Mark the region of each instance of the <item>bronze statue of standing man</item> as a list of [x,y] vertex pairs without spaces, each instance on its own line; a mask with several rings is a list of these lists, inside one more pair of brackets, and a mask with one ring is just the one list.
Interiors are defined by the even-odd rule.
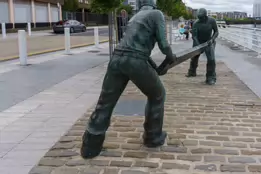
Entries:
[[[214,85],[216,82],[216,72],[215,51],[215,47],[216,43],[215,40],[218,36],[218,28],[215,19],[207,16],[207,12],[205,8],[200,8],[198,11],[198,18],[193,24],[192,34],[193,42],[193,47],[203,43],[208,42],[209,46],[205,49],[205,53],[207,58],[206,73],[206,84],[210,85]],[[198,74],[196,74],[196,70],[198,66],[198,62],[200,55],[197,56],[191,59],[190,66],[188,73],[186,76],[189,77],[194,77]]]
[[163,145],[167,134],[162,129],[164,112],[165,90],[163,85],[155,69],[156,65],[150,58],[151,52],[157,42],[162,53],[165,54],[168,60],[172,60],[173,58],[172,50],[167,40],[164,15],[161,11],[156,9],[156,0],[139,0],[138,2],[139,12],[131,18],[128,23],[126,31],[119,45],[115,49],[112,58],[109,63],[106,74],[104,78],[102,89],[95,111],[91,115],[88,125],[83,137],[81,152],[82,157],[87,159],[98,156],[101,152],[106,132],[110,124],[111,117],[114,107],[129,81],[132,81],[147,97],[147,104],[145,110],[145,116],[143,140],[144,145],[148,147],[157,147]]

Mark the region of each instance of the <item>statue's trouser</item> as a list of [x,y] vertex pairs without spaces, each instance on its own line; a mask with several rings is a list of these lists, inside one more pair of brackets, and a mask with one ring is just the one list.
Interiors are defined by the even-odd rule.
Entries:
[[91,158],[97,155],[101,151],[106,132],[110,124],[110,121],[113,110],[119,98],[126,87],[129,80],[133,82],[147,97],[147,103],[145,111],[145,118],[144,127],[145,131],[143,136],[144,140],[144,144],[149,146],[158,145],[164,142],[166,135],[162,131],[164,111],[165,89],[156,72],[149,64],[146,59],[140,59],[122,53],[120,55],[116,52],[112,59],[110,60],[106,74],[104,78],[102,89],[97,105],[89,120],[88,126],[83,138],[82,156],[86,158]]
[[[207,62],[206,69],[207,70],[206,75],[206,80],[212,80],[216,81],[216,70],[215,53],[215,47],[216,43],[213,43],[213,44],[209,46],[205,49],[205,53],[207,58]],[[198,62],[200,55],[197,56],[191,59],[190,63],[189,74],[190,75],[196,75],[196,70],[198,66]]]

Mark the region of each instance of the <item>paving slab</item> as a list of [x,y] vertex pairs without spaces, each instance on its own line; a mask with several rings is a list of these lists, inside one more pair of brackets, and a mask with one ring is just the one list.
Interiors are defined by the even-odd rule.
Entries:
[[[126,98],[130,98],[134,103],[138,100],[146,101],[143,95],[132,83],[129,83],[117,105],[118,113],[114,113],[112,118],[111,125],[106,135],[106,140],[104,146],[105,150],[97,157],[91,160],[83,160],[79,155],[81,144],[81,138],[86,126],[89,117],[94,108],[87,110],[85,114],[79,119],[75,123],[46,154],[30,173],[42,167],[50,169],[47,173],[56,174],[68,171],[72,174],[85,173],[92,173],[105,174],[111,172],[122,174],[145,174],[166,173],[193,174],[197,173],[204,174],[239,173],[249,174],[253,172],[260,172],[260,153],[259,149],[261,140],[261,124],[260,120],[261,116],[261,102],[258,96],[249,89],[221,60],[226,54],[226,52],[219,52],[217,64],[217,84],[213,86],[204,85],[206,61],[202,55],[198,71],[199,76],[192,78],[186,78],[185,76],[190,62],[186,62],[170,70],[167,75],[160,77],[166,89],[167,96],[165,106],[164,130],[168,132],[168,137],[165,144],[160,148],[149,149],[142,146],[142,139],[144,116],[140,115],[136,116],[129,112],[126,108]],[[175,46],[176,50],[190,47],[191,42],[180,42]],[[158,61],[163,59],[160,54],[153,58]],[[217,46],[218,49],[222,51],[222,47]],[[141,108],[137,110],[141,114]],[[119,111],[122,115],[118,115]],[[52,164],[56,161],[56,165]]]
[[[33,64],[27,67],[22,67],[15,69],[11,71],[0,74],[0,95],[2,100],[0,102],[0,111],[5,110],[18,103],[56,84],[66,80],[67,79],[77,74],[92,68],[99,65],[104,62],[108,61],[108,57],[102,56],[98,56],[95,54],[85,52],[85,53],[76,54],[64,57],[61,58]],[[82,93],[75,93],[77,94],[69,93],[61,93],[61,90],[59,94],[53,93],[44,93],[37,97],[38,102],[40,100],[44,101],[48,98],[53,101],[55,101],[55,98],[62,98],[64,103],[70,99],[79,97]],[[4,112],[16,112],[27,113],[36,108],[39,107],[39,113],[44,112],[52,111],[53,112],[52,108],[45,108],[48,106],[41,106],[35,101],[26,106],[21,105],[10,109]],[[74,88],[74,84],[70,84],[72,90],[79,91],[79,88]],[[57,104],[49,107],[54,107],[58,108]],[[85,84],[81,87],[88,89]]]

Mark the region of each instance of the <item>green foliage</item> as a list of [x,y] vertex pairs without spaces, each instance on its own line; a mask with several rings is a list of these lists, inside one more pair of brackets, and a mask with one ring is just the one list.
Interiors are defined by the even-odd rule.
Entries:
[[117,14],[120,14],[121,12],[121,10],[127,10],[125,11],[129,14],[127,15],[132,15],[133,11],[133,7],[130,5],[126,5],[122,4],[118,7],[120,8],[117,8]]
[[74,11],[78,10],[79,6],[79,4],[78,0],[65,0],[64,3],[64,5],[62,7],[64,11],[76,12]]
[[184,16],[188,15],[187,14],[186,6],[185,5],[182,1],[183,0],[158,0],[157,3],[158,8],[164,12],[165,14],[174,18],[178,18],[182,16],[185,18]]
[[118,8],[122,4],[124,0],[92,0],[91,3],[91,11],[96,13],[105,14],[106,14],[113,11]]
[[194,19],[194,17],[192,13],[190,12],[185,12],[187,13],[183,14],[184,19],[188,20],[189,19]]
[[225,17],[224,20],[227,21],[253,21],[253,19],[245,18],[236,19],[228,18]]

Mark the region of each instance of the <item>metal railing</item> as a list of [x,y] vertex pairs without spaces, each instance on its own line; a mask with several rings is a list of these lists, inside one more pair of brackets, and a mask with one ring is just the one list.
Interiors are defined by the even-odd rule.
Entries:
[[236,45],[234,46],[239,46],[243,47],[244,50],[248,49],[256,52],[260,55],[259,56],[261,55],[261,29],[253,28],[247,28],[243,26],[226,26],[225,28],[221,27],[219,28],[220,34],[219,38],[233,42]]

